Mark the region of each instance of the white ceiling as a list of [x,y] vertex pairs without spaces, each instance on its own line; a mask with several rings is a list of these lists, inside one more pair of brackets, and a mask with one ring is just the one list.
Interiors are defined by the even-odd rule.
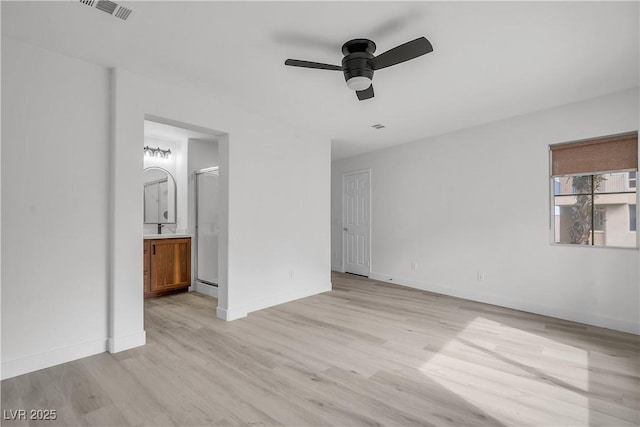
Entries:
[[[285,124],[332,138],[333,159],[360,153],[638,86],[639,74],[639,2],[223,2],[121,2],[134,11],[126,22],[75,1],[57,2],[2,2],[2,34],[111,67],[121,67],[175,84],[210,92],[214,97]],[[378,72],[374,77],[375,99],[360,102],[347,87],[340,72],[284,67],[283,62],[288,58],[340,64],[342,43],[353,38],[371,38],[378,44],[377,54],[420,36],[426,36],[434,46],[434,53]],[[370,127],[378,122],[388,126],[380,131]]]

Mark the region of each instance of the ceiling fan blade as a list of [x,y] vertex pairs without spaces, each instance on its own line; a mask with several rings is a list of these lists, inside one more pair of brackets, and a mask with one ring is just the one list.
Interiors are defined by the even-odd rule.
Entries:
[[285,65],[292,66],[307,68],[322,69],[327,70],[342,71],[342,67],[334,65],[314,62],[309,61],[290,59],[285,60]]
[[357,96],[360,101],[372,98],[374,97],[374,92],[373,85],[370,85],[369,88],[361,91],[356,91]]
[[373,58],[370,62],[374,70],[378,70],[410,60],[428,53],[432,52],[433,48],[430,42],[425,37],[421,37],[403,44],[389,50]]

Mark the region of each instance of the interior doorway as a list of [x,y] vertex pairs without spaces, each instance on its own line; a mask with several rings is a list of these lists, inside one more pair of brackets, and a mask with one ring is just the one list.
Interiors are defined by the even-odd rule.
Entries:
[[[221,216],[224,200],[219,195],[224,189],[219,185],[220,171],[220,157],[219,148],[221,135],[203,128],[146,115],[144,123],[144,172],[156,169],[167,171],[172,185],[171,202],[166,204],[167,221],[144,219],[143,236],[151,249],[145,253],[145,299],[161,298],[185,291],[194,291],[214,297],[211,316],[216,316],[219,285],[225,286],[224,278],[219,272],[224,270],[219,261],[219,256],[223,251],[224,239],[219,238],[220,232],[226,222]],[[175,256],[159,259],[156,249],[150,243],[166,242],[177,244],[184,241],[185,251],[170,251]],[[163,292],[154,292],[154,287],[146,285],[146,277],[155,277],[163,283]],[[153,198],[147,196],[151,191],[143,192],[145,211],[152,211],[146,207]],[[147,265],[146,256],[157,261],[154,269],[151,261]],[[160,300],[145,305],[161,304]],[[176,280],[177,270],[181,280]],[[182,255],[176,259],[177,252]],[[153,280],[147,280],[153,286]]]
[[369,169],[345,173],[343,177],[343,242],[342,249],[344,271],[368,277],[370,272],[370,190],[371,174]]

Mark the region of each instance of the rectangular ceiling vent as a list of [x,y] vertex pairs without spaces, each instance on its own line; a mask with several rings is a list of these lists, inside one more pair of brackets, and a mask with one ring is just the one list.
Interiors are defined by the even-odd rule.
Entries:
[[96,9],[100,10],[109,14],[113,14],[113,13],[116,9],[118,7],[117,3],[113,2],[109,0],[98,0],[96,5]]
[[129,8],[112,1],[108,0],[79,0],[81,3],[99,10],[109,14],[123,20],[127,20],[127,19],[133,11]]
[[120,6],[117,10],[115,14],[116,17],[121,19],[123,20],[127,20],[132,11],[132,10],[126,7],[122,6]]

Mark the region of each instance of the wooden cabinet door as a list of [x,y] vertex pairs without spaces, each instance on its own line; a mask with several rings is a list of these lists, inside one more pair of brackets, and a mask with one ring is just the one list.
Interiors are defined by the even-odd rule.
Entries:
[[150,282],[150,240],[144,240],[144,256],[143,260],[144,268],[144,293],[146,294],[151,291]]
[[191,286],[191,238],[171,238],[166,239],[150,240],[150,247],[151,254],[150,259],[150,288],[151,292],[170,290],[183,287]]

